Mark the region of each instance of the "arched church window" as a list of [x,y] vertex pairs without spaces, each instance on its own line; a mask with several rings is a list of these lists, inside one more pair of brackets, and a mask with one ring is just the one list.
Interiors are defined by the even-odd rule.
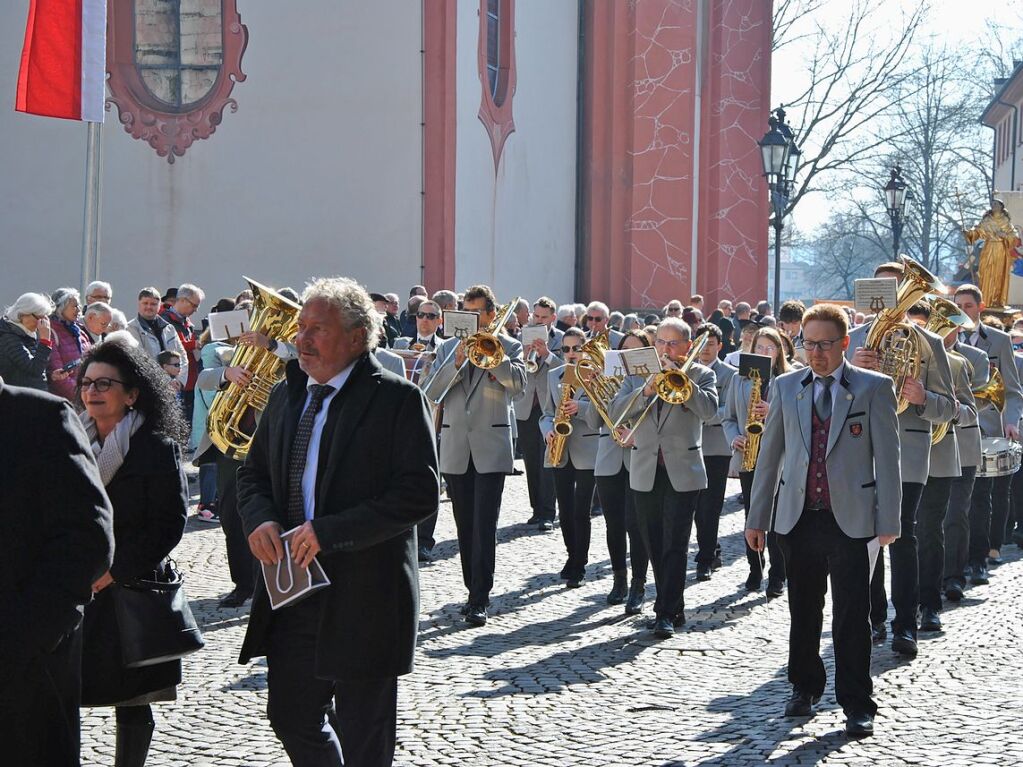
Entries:
[[245,80],[240,63],[247,43],[247,29],[241,22],[234,0],[111,0],[109,8],[108,41],[109,103],[115,105],[126,132],[150,144],[160,156],[173,163],[196,140],[209,138],[220,124],[225,108],[237,111],[237,103],[230,95],[236,82]]
[[479,72],[483,94],[479,117],[490,135],[496,170],[507,137],[515,128],[512,117],[511,104],[515,90],[516,77],[514,35],[514,12],[515,0],[480,0]]

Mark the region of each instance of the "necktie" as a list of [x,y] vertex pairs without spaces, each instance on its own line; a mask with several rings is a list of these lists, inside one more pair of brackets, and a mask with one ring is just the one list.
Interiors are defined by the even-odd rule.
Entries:
[[313,430],[314,421],[321,409],[324,400],[335,388],[329,385],[315,385],[310,387],[312,395],[309,403],[300,419],[292,442],[289,459],[287,520],[289,530],[306,522],[302,480],[306,465],[307,453]]
[[815,407],[818,418],[822,421],[826,421],[831,416],[832,408],[832,403],[831,386],[834,380],[833,376],[823,376],[820,380],[824,388],[822,393],[815,403]]

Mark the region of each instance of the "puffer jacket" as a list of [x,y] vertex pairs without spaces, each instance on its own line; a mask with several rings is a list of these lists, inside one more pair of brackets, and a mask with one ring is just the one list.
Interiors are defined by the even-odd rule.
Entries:
[[55,316],[51,316],[51,323],[53,344],[48,367],[49,390],[54,394],[61,396],[73,402],[75,397],[76,382],[78,372],[77,368],[70,371],[68,377],[62,380],[53,380],[53,372],[61,369],[65,366],[82,358],[92,345],[91,339],[85,331],[76,325],[69,328]]
[[51,353],[50,347],[38,341],[20,326],[4,317],[0,319],[0,376],[7,384],[47,391],[47,369]]

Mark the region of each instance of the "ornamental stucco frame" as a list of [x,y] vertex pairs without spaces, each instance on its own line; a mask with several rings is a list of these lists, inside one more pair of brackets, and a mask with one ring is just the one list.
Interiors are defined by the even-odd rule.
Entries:
[[514,22],[515,0],[502,0],[502,13],[498,44],[501,46],[500,65],[498,73],[498,81],[501,98],[498,106],[490,89],[487,68],[487,0],[480,0],[479,18],[478,71],[482,94],[481,104],[478,115],[490,138],[494,160],[495,174],[499,166],[504,145],[509,135],[515,131],[512,108],[516,88],[517,70],[515,60],[515,26]]
[[145,141],[162,157],[172,164],[196,141],[209,138],[221,122],[226,108],[237,111],[237,102],[230,96],[235,84],[247,79],[240,66],[248,43],[248,29],[241,21],[235,0],[221,0],[222,62],[214,85],[206,95],[181,111],[168,109],[154,97],[142,79],[135,59],[135,0],[112,0],[109,6],[107,63],[109,96],[106,101],[107,112],[114,104],[125,131],[134,138]]

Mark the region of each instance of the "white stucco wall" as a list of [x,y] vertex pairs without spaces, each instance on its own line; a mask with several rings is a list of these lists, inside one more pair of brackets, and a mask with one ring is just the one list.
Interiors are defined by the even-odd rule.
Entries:
[[517,86],[512,110],[516,129],[507,140],[496,176],[489,136],[477,116],[482,99],[477,67],[480,0],[459,0],[457,24],[456,281],[459,290],[479,281],[491,284],[501,302],[520,294],[532,300],[545,293],[563,304],[573,298],[575,262],[576,136],[578,49],[578,4],[572,0],[553,2],[521,0],[515,6]]
[[[400,292],[421,280],[422,204],[421,4],[400,0],[338,3],[334,0],[305,0],[300,10],[290,3],[238,0],[239,10],[250,40],[241,66],[248,78],[233,89],[239,111],[227,112],[212,139],[196,142],[173,166],[124,132],[112,110],[104,127],[103,212],[100,277],[114,283],[115,304],[132,314],[136,289],[153,282],[160,289],[188,280],[200,284],[212,298],[240,291],[242,273],[267,284],[301,287],[311,275],[349,274],[373,290]],[[0,111],[0,134],[5,146],[0,161],[0,224],[4,279],[0,285],[0,305],[9,304],[21,292],[79,284],[85,125],[19,114],[12,109],[28,2],[0,4]]]

